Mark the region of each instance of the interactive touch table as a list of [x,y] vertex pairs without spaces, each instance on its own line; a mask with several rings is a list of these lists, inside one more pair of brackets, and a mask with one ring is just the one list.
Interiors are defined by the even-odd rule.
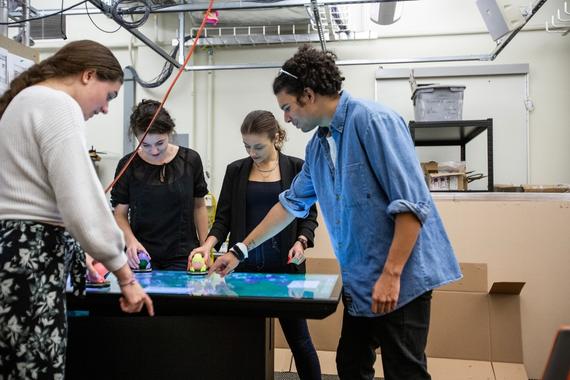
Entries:
[[333,313],[338,305],[341,284],[338,275],[233,273],[222,280],[217,274],[211,277],[171,271],[154,271],[149,273],[136,273],[137,279],[153,300],[156,314],[154,318],[146,316],[146,311],[135,316],[121,313],[118,303],[120,293],[116,278],[111,278],[111,288],[89,290],[86,298],[77,298],[68,293],[69,327],[66,379],[224,379],[273,379],[273,317],[321,319]]

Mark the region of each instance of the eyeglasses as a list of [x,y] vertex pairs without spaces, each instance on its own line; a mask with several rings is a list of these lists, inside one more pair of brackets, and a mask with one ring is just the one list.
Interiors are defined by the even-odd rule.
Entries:
[[278,76],[284,74],[297,80],[299,80],[299,77],[295,75],[294,75],[287,71],[281,68],[280,70],[279,68]]

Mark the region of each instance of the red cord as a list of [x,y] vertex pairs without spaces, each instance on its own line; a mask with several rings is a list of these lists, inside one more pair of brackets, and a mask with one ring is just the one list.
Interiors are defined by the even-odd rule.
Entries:
[[[207,22],[207,16],[211,11],[214,1],[215,0],[210,0],[207,11],[205,12],[204,17],[195,38],[192,46],[187,55],[183,64],[179,69],[176,76],[170,85],[162,99],[155,113],[138,144],[127,162],[113,181],[109,184],[105,190],[105,193],[109,192],[127,170],[134,158],[148,133],[166,102],[174,86],[186,67],[194,51],[200,36]],[[183,44],[185,41],[179,41]]]

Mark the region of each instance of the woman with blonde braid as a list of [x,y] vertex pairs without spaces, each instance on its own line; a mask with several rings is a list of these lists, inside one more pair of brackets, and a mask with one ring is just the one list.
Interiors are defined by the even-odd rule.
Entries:
[[123,72],[119,63],[108,48],[96,42],[85,40],[69,43],[52,56],[28,69],[10,83],[10,87],[0,99],[0,379],[64,378],[67,326],[66,322],[65,285],[69,273],[76,293],[83,292],[85,277],[85,256],[75,239],[94,257],[117,276],[122,293],[120,305],[124,312],[139,312],[145,304],[149,314],[153,315],[152,302],[133,277],[125,256],[123,235],[114,220],[88,155],[84,134],[85,121],[98,113],[107,113],[110,101],[116,97],[123,80]]

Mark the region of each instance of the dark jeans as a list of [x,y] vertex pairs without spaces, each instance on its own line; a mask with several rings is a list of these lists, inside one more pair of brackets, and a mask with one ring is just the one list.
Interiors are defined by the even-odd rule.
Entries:
[[431,296],[431,291],[423,294],[406,305],[386,315],[371,318],[367,317],[356,317],[349,315],[346,309],[344,310],[342,330],[336,357],[338,375],[341,380],[372,380],[374,376],[373,364],[376,358],[376,349],[380,346],[385,380],[427,380],[431,379],[427,369],[427,364],[425,352],[429,327]]
[[311,339],[308,328],[307,323],[305,319],[299,319],[279,318],[280,323],[285,337],[292,352],[299,377],[302,380],[321,380],[321,372],[320,365],[316,351]]

